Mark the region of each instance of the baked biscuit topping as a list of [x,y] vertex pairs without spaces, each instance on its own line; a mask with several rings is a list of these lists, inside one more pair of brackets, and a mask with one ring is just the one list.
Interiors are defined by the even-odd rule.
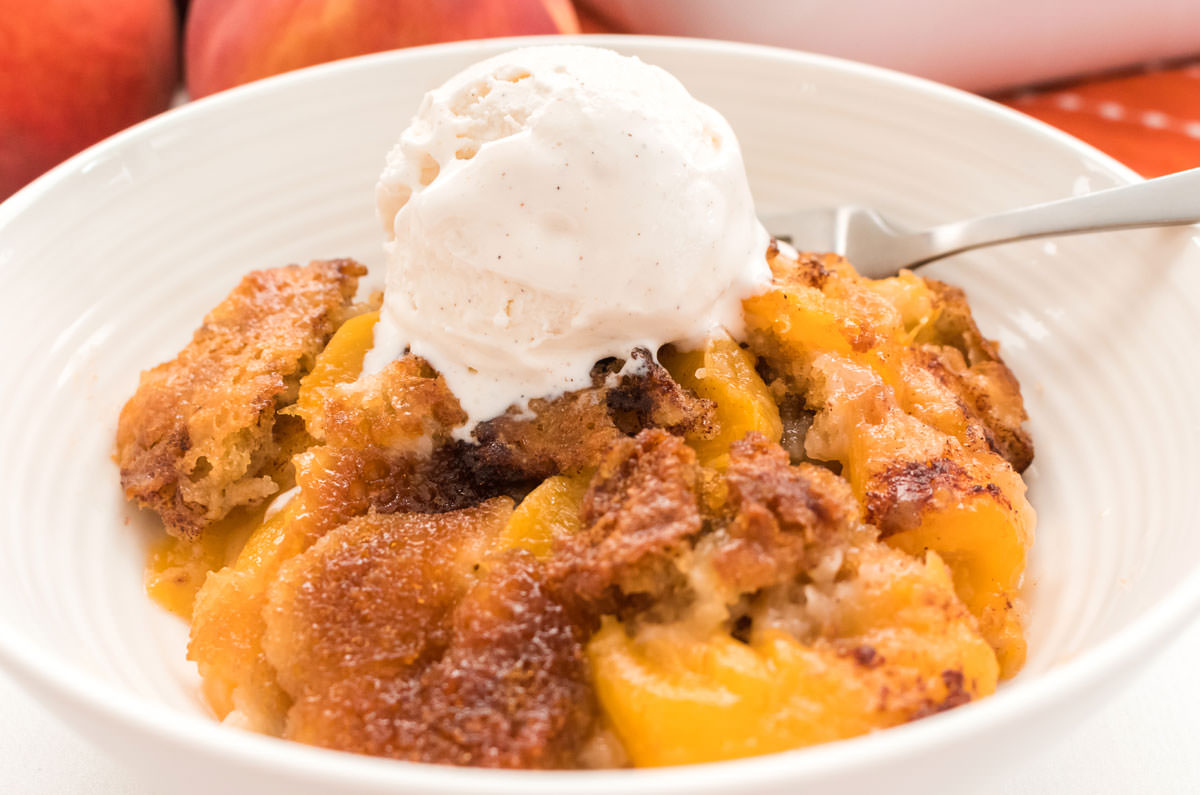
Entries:
[[[177,541],[154,565],[183,577],[173,605],[193,622],[189,656],[200,668],[207,700],[219,717],[266,733],[333,748],[415,761],[495,767],[556,768],[693,763],[757,754],[848,737],[929,715],[987,695],[1022,666],[1025,650],[1019,589],[1035,520],[1018,473],[1033,458],[1018,383],[974,323],[961,291],[908,273],[872,282],[834,255],[786,256],[772,249],[773,286],[744,302],[746,342],[717,336],[695,349],[678,346],[595,363],[591,386],[528,404],[476,425],[469,439],[459,438],[465,415],[438,372],[411,355],[359,379],[376,320],[350,303],[362,268],[345,260],[255,273],[212,313],[179,358],[148,372],[121,417],[117,455],[128,497],[159,512]],[[264,515],[265,500],[294,481],[295,491]]]
[[236,507],[259,502],[281,489],[273,473],[286,463],[297,444],[294,425],[277,416],[278,409],[294,401],[300,381],[348,314],[364,267],[351,260],[333,260],[251,273],[208,317],[176,358],[144,373],[137,391],[121,412],[117,436],[117,460],[126,497],[158,512],[171,533],[192,538]]

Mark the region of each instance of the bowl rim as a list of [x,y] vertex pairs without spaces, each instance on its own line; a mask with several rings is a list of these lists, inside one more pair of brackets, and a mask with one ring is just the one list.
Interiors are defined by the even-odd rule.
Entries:
[[[1092,648],[1026,681],[1019,681],[981,702],[877,733],[826,744],[744,759],[668,768],[595,771],[502,771],[413,763],[338,752],[246,732],[231,731],[213,719],[190,715],[146,699],[122,697],[93,675],[81,671],[0,620],[0,665],[44,700],[109,721],[140,734],[151,734],[181,750],[197,751],[251,768],[287,768],[292,774],[375,787],[401,784],[449,793],[499,792],[534,793],[611,791],[636,785],[640,791],[665,792],[688,786],[693,792],[710,792],[834,774],[843,769],[875,766],[929,751],[952,740],[971,739],[1038,712],[1047,711],[1150,659],[1153,650],[1200,611],[1200,568],[1200,563],[1147,611]],[[482,57],[515,47],[561,43],[764,58],[802,63],[917,92],[1032,131],[1061,145],[1119,183],[1135,183],[1143,178],[1108,155],[1054,127],[985,98],[934,81],[854,61],[797,50],[717,40],[661,36],[589,35],[514,37],[446,43],[359,56],[286,73],[204,97],[134,125],[68,159],[0,203],[0,232],[71,173],[84,169],[89,161],[117,151],[127,144],[226,104],[324,75],[424,59],[431,54],[470,53]]]

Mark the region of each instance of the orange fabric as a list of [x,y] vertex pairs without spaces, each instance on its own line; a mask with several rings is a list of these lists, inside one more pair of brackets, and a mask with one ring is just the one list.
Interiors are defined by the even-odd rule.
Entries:
[[1111,155],[1145,176],[1150,177],[1200,166],[1200,60],[1167,68],[1151,68],[1130,74],[1100,76],[1064,84],[1049,89],[1017,92],[1001,99],[1007,104],[1074,135]]

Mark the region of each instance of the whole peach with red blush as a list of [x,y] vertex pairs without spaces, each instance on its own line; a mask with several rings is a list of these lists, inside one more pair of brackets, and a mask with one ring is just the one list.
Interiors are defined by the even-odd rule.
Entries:
[[570,0],[192,0],[185,31],[185,75],[190,96],[196,98],[236,85],[298,68],[361,54],[409,46],[459,40],[514,35],[578,33],[578,22]]
[[115,132],[168,108],[178,79],[178,42],[175,7],[171,0],[0,0],[0,200],[7,196],[60,161]]

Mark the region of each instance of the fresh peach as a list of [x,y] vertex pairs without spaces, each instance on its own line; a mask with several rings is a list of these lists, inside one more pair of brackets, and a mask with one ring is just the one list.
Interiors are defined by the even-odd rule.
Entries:
[[0,200],[55,164],[100,139],[169,107],[178,76],[178,46],[175,8],[171,0],[37,0],[0,0]]
[[569,0],[193,0],[185,30],[185,74],[189,93],[196,98],[243,83],[309,65],[382,50],[447,41],[513,35],[578,32],[578,21]]

